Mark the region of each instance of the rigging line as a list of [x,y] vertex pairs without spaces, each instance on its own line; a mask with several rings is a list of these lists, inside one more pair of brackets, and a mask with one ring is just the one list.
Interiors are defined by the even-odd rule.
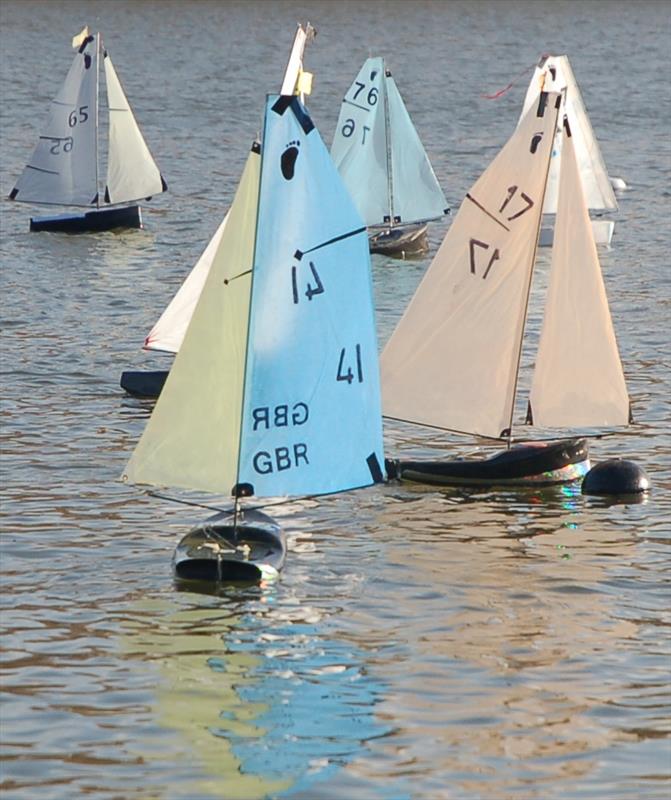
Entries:
[[305,251],[296,250],[294,257],[299,261],[305,255],[334,243],[359,234],[366,231],[366,226],[362,227],[341,235],[335,237]]
[[470,200],[482,211],[494,221],[496,222],[508,232],[510,232],[510,228],[509,228],[492,214],[468,193],[467,192],[466,198]]
[[469,436],[486,439],[498,442],[502,441],[502,437],[493,436],[487,435],[472,431],[465,431],[458,429],[449,428],[424,422],[420,422],[413,420],[409,420],[404,418],[391,416],[383,413],[383,419],[388,419],[427,428],[432,430],[441,431],[447,433],[455,433],[461,435]]
[[[534,62],[534,63],[526,67],[516,76],[512,79],[510,83],[502,89],[492,94],[481,93],[479,97],[491,100],[497,99],[508,91],[524,76],[532,69],[539,65],[538,62]],[[547,58],[547,55],[543,55],[540,63],[542,63],[543,59]]]
[[[236,508],[222,508],[218,506],[207,504],[166,495],[158,492],[148,491],[146,495],[160,499],[184,505],[201,508],[228,515],[236,519],[240,512],[244,512],[260,510],[307,500],[314,500],[322,497],[333,496],[361,488],[369,488],[369,483],[365,485],[326,493],[288,497],[272,502]],[[238,502],[240,498],[235,498]]]
[[224,284],[227,285],[232,281],[250,274],[252,273],[252,269],[248,269],[248,270],[242,272],[230,278],[224,279]]

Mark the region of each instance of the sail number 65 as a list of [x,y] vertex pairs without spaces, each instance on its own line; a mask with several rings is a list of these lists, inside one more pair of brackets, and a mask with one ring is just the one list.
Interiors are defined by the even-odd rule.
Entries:
[[87,121],[89,117],[88,113],[88,106],[86,105],[79,108],[78,110],[76,109],[71,112],[68,117],[68,124],[70,128],[74,127],[79,123],[83,123]]

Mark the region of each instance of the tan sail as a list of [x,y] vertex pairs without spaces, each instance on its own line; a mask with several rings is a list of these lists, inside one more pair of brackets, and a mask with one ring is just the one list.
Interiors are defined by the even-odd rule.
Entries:
[[228,494],[237,481],[240,429],[254,243],[258,206],[260,156],[252,151],[249,156],[209,273],[186,334],[148,424],[125,470],[124,478],[132,482],[194,489]]
[[510,426],[528,292],[534,262],[540,217],[560,98],[557,94],[542,95],[542,103],[531,109],[506,145],[471,189],[412,300],[381,355],[381,369],[384,415],[426,425],[496,437]]
[[530,404],[533,423],[540,426],[575,427],[627,425],[629,418],[629,400],[610,314],[599,261],[584,196],[575,149],[575,138],[565,130],[563,140],[558,203],[549,286],[543,325],[530,396]]

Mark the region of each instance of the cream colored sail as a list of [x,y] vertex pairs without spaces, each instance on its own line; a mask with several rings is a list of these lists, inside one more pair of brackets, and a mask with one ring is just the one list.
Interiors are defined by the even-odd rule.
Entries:
[[[567,56],[546,56],[536,68],[525,98],[521,119],[537,101],[540,90],[558,92],[565,91],[565,110],[573,135],[575,152],[587,207],[594,210],[618,209],[617,203],[604,161],[581,95]],[[561,130],[557,130],[543,212],[556,213],[557,207],[562,138]]]
[[558,209],[555,229],[550,279],[543,325],[530,396],[530,405],[533,424],[550,427],[577,427],[627,425],[629,418],[629,401],[594,239],[582,188],[575,148],[575,138],[565,131],[563,137]]
[[148,424],[125,470],[124,478],[132,482],[188,488],[228,494],[237,481],[242,401],[254,243],[259,192],[260,157],[254,150],[248,158],[221,240],[186,334]]
[[113,204],[133,201],[161,193],[165,187],[159,170],[143,138],[109,56],[105,54],[104,61],[109,111],[109,141],[106,201]]
[[531,109],[506,145],[469,192],[416,293],[381,355],[381,372],[384,415],[437,427],[497,437],[510,427],[527,300],[536,248],[541,211],[560,98],[559,94],[542,94],[538,105]]
[[208,274],[213,260],[218,250],[221,239],[229,217],[228,211],[217,230],[195,265],[144,341],[144,349],[175,353],[179,350]]

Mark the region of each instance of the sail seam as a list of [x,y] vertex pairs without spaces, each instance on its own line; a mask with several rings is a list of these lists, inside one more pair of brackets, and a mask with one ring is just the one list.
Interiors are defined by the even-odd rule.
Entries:
[[369,113],[371,109],[358,104],[346,98],[342,101],[357,108],[358,109],[363,110]]
[[[29,164],[27,164],[25,168],[49,174],[58,175],[61,173],[58,171],[49,170],[42,168],[36,167]],[[56,204],[61,204],[59,203],[53,203]]]

